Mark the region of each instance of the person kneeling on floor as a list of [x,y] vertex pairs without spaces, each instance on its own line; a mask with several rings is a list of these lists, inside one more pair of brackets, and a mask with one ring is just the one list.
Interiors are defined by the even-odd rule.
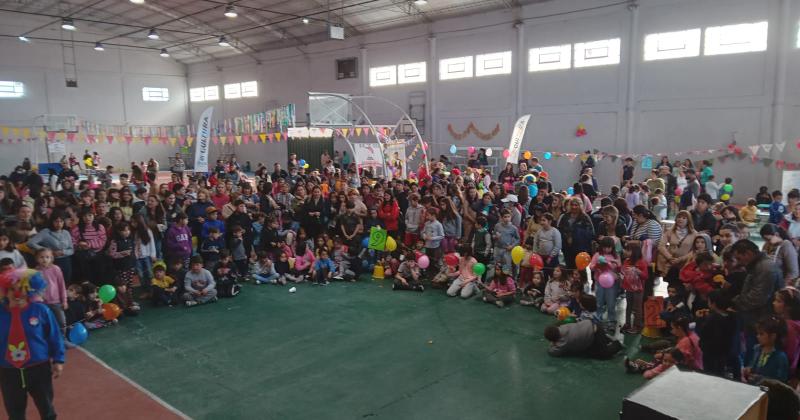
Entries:
[[582,356],[600,359],[607,359],[612,357],[623,348],[621,343],[608,337],[603,330],[587,319],[573,323],[565,324],[559,326],[553,325],[546,327],[544,331],[544,336],[550,343],[548,354],[555,357],[566,356]]
[[190,263],[190,270],[186,273],[184,282],[185,288],[185,292],[183,298],[187,307],[216,301],[217,297],[216,284],[211,273],[207,270],[203,268],[203,261],[201,257],[196,256],[191,258]]
[[412,249],[405,252],[405,260],[400,265],[394,278],[394,282],[392,288],[394,290],[412,290],[421,292],[424,291],[424,286],[420,283],[421,276],[420,269],[415,259],[415,253]]

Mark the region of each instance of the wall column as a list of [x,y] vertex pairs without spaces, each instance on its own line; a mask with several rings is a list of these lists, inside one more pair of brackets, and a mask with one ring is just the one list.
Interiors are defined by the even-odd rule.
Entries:
[[437,91],[436,87],[439,74],[439,64],[437,56],[436,43],[436,37],[432,35],[428,38],[429,50],[429,56],[430,70],[427,75],[428,84],[428,92],[427,109],[428,121],[426,125],[427,129],[425,135],[429,143],[433,143],[437,135],[437,116],[436,107]]
[[637,114],[636,109],[636,95],[637,71],[638,65],[641,55],[641,44],[639,40],[638,28],[639,24],[639,8],[638,4],[634,3],[628,6],[628,10],[631,12],[630,27],[628,38],[628,73],[626,103],[626,124],[625,153],[632,153],[633,144],[635,135]]
[[525,25],[521,22],[515,24],[517,38],[516,59],[517,64],[516,69],[516,87],[515,91],[516,99],[515,117],[514,122],[523,115],[524,96],[524,81],[527,74],[525,66],[526,60],[524,31]]
[[[791,9],[791,4],[790,0],[780,0],[779,17],[775,32],[778,34],[772,39],[777,39],[775,66],[775,81],[773,94],[772,113],[772,122],[770,143],[774,144],[784,142],[784,115],[787,75],[787,58],[791,52],[788,40],[792,39],[791,30],[792,24],[790,15]],[[771,165],[768,173],[769,185],[781,185],[782,181],[782,171],[777,169]],[[771,154],[770,158],[780,158],[780,153],[774,147],[776,156]],[[762,139],[758,139],[759,144]]]

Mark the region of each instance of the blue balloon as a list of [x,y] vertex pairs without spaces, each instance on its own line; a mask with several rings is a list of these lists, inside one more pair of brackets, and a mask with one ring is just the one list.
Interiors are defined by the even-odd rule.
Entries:
[[550,152],[545,152],[544,155],[543,155],[546,160],[550,160],[552,157],[552,153]]
[[451,145],[449,150],[451,154],[456,154],[457,152],[457,147],[455,145]]
[[530,197],[536,197],[538,193],[538,187],[536,184],[532,184],[528,186],[529,194]]
[[299,166],[301,167],[305,166],[306,162],[304,159],[300,159],[298,162]]
[[569,195],[573,195],[574,193],[574,189],[573,187],[569,187],[567,190],[567,192]]
[[369,237],[366,237],[362,240],[362,244],[361,242],[363,248],[367,248],[369,245]]
[[68,335],[69,340],[74,344],[79,345],[83,344],[88,338],[88,332],[84,325],[80,321],[72,327]]

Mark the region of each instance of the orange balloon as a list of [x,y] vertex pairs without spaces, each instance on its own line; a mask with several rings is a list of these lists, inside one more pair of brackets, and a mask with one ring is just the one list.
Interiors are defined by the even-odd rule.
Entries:
[[589,254],[585,252],[581,252],[576,256],[575,261],[576,265],[578,269],[583,270],[587,267],[588,267],[591,261],[591,258]]
[[117,305],[113,303],[106,303],[102,305],[103,310],[103,315],[104,319],[110,321],[116,319],[120,316],[122,312],[121,308]]

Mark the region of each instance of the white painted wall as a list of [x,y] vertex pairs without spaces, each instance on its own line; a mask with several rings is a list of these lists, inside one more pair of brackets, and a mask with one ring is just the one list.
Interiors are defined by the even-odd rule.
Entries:
[[[343,41],[333,41],[259,54],[260,64],[244,56],[188,66],[189,87],[259,80],[259,98],[188,104],[193,124],[206,106],[214,105],[216,116],[233,117],[288,103],[296,103],[298,121],[306,120],[308,90],[377,95],[391,100],[406,110],[411,92],[425,92],[428,118],[426,138],[430,140],[433,157],[446,152],[450,145],[495,147],[498,153],[507,146],[511,128],[519,114],[533,113],[523,148],[577,153],[590,148],[619,153],[658,153],[724,147],[734,135],[741,146],[772,142],[774,138],[788,143],[782,156],[774,148],[769,157],[800,162],[800,151],[793,145],[800,132],[800,80],[791,76],[800,71],[800,52],[796,47],[800,0],[640,0],[636,13],[621,5],[603,8],[613,0],[561,0],[365,35]],[[136,107],[126,92],[126,100],[104,103],[96,100],[105,90],[124,85],[133,89],[146,72],[159,80],[181,79],[182,69],[138,65],[136,71],[118,60],[88,66],[82,82],[99,87],[77,97],[69,98],[62,88],[51,87],[54,97],[33,93],[22,110],[0,104],[0,122],[28,118],[35,110],[78,105],[94,118],[112,121],[144,121],[154,116],[171,120],[172,112],[152,112],[149,106]],[[644,62],[640,48],[645,34],[713,25],[752,22],[765,19],[770,21],[769,49],[765,52]],[[622,38],[622,61],[619,65],[549,72],[527,73],[527,61],[529,48],[611,38]],[[514,74],[439,82],[436,63],[444,57],[513,50]],[[0,51],[25,57],[20,64],[0,63],[0,71],[49,83],[58,81],[60,55],[49,51],[31,58],[18,43],[1,42]],[[734,176],[739,199],[753,193],[758,186],[779,183],[779,170],[742,159],[715,165],[718,177]],[[370,88],[366,80],[368,67],[428,60],[428,83]],[[241,161],[272,163],[285,160],[286,143],[236,146]],[[487,142],[472,136],[456,142],[446,130],[449,123],[460,132],[472,121],[485,133],[500,123],[501,134]],[[560,187],[574,180],[578,163],[560,159],[545,164]],[[360,79],[335,80],[335,59],[355,56],[360,59]],[[385,106],[369,102],[365,107],[376,124],[394,124],[400,115]],[[618,181],[620,162],[600,161],[597,172],[602,187]],[[789,75],[783,89],[776,89],[781,64]],[[575,128],[583,122],[590,135],[576,139]],[[175,106],[175,122],[184,123],[185,117]],[[630,34],[635,14],[638,18],[638,32]],[[518,60],[523,60],[523,74],[518,74]],[[789,13],[781,12],[785,1]],[[220,151],[212,148],[212,159]],[[689,156],[696,161],[706,156]]]
[[[156,51],[144,50],[121,50],[109,47],[103,52],[98,52],[85,45],[76,46],[78,88],[66,88],[61,45],[39,40],[26,45],[13,38],[0,38],[0,56],[5,57],[0,63],[0,80],[12,80],[25,82],[26,95],[19,99],[0,99],[0,124],[12,126],[32,126],[36,117],[46,114],[59,115],[76,115],[83,120],[104,124],[123,125],[186,125],[188,113],[188,98],[185,66],[173,60],[161,58]],[[104,140],[96,144],[88,145],[83,142],[67,143],[67,151],[82,154],[85,149],[96,150],[104,157],[104,164],[112,164],[119,168],[128,168],[131,161],[142,161],[154,156],[166,166],[167,158],[175,152],[175,147],[154,142],[148,147],[142,143],[129,145],[116,143],[110,145]],[[36,161],[46,161],[45,146],[41,141],[16,145],[0,145],[0,168],[10,168],[27,156]],[[20,20],[19,15],[1,15],[0,22],[4,33],[20,33],[41,22]],[[142,87],[167,87],[171,98],[168,102],[143,102]]]

